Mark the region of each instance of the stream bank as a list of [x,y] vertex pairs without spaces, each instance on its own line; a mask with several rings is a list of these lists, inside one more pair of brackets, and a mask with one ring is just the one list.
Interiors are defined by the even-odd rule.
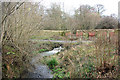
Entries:
[[24,74],[23,73],[22,78],[53,78],[53,75],[50,73],[52,72],[48,67],[47,65],[44,65],[40,63],[40,59],[44,56],[49,56],[55,54],[59,52],[64,48],[61,47],[57,47],[59,48],[54,48],[53,50],[45,52],[38,54],[34,57],[32,58],[30,63],[32,63],[30,64],[34,66],[29,69],[23,72]]
[[[48,67],[47,65],[44,65],[40,63],[40,59],[45,56],[49,56],[57,53],[64,49],[68,49],[72,46],[75,46],[79,44],[77,41],[74,41],[70,42],[72,41],[67,41],[67,44],[66,41],[60,41],[60,44],[58,40],[56,44],[56,40],[55,42],[48,42],[47,44],[45,40],[45,43],[41,43],[39,44],[39,48],[42,48],[40,47],[45,48],[47,47],[45,46],[48,46],[50,51],[48,51],[37,54],[34,56],[33,57],[30,62],[32,66],[27,70],[25,70],[22,76],[22,78],[53,78],[53,75],[50,73],[52,72]],[[38,41],[36,44],[38,45]]]

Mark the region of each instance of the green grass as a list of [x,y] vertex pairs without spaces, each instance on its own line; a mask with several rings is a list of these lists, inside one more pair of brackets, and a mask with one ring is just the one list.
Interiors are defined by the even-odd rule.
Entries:
[[41,49],[37,51],[33,51],[32,53],[34,54],[39,53],[41,53],[49,50],[47,49]]
[[41,49],[37,52],[39,53],[47,51],[47,49]]

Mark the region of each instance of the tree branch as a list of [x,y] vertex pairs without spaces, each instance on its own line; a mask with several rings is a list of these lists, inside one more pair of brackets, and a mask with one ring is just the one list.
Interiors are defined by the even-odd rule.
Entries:
[[[6,14],[2,21],[2,25],[3,23],[7,17],[13,13],[14,13],[15,9],[15,7],[19,4],[19,6],[16,8],[16,10],[20,8],[20,6],[23,6],[21,5],[25,2],[23,2],[20,4],[19,3],[19,2],[14,6],[12,7],[11,12]],[[11,4],[7,5],[8,8],[9,5]]]

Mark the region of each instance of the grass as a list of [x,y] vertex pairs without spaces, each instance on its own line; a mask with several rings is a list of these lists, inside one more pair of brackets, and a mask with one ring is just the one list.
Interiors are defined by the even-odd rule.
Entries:
[[[65,73],[64,75],[67,75],[68,71],[69,73],[69,77],[72,78],[101,78],[110,77],[115,78],[117,75],[116,71],[117,69],[117,62],[118,56],[115,54],[113,54],[115,50],[110,50],[110,48],[113,49],[115,48],[110,47],[110,45],[111,44],[109,44],[105,46],[107,48],[103,49],[105,48],[101,46],[101,47],[96,49],[96,45],[98,46],[100,46],[98,45],[102,43],[100,42],[97,44],[95,45],[94,43],[84,44],[78,45],[74,47],[70,48],[72,49],[66,50],[64,51],[59,53],[58,55],[53,55],[49,57],[44,58],[44,60],[48,60],[48,59],[53,57],[56,58],[59,63],[60,64],[58,64],[56,69],[60,67],[62,67],[63,68]],[[108,65],[112,67],[113,65],[114,69],[113,71],[109,66],[109,71],[103,75],[102,76],[102,72],[98,70],[98,68],[101,69],[101,60],[102,62],[102,63],[107,60],[107,62],[104,67],[104,68],[108,68],[106,66]],[[54,74],[58,75],[58,72],[56,71],[55,70]],[[104,54],[104,49],[106,54],[107,52],[107,54],[108,55]],[[62,78],[65,78],[65,76],[62,76]],[[110,55],[109,57],[109,53],[110,51]],[[113,46],[113,44],[111,45],[112,46]],[[104,71],[103,69],[102,71]],[[111,72],[112,70],[112,74]]]
[[[53,30],[54,31],[50,30],[42,30],[37,34],[32,36],[31,39],[35,39],[46,40],[76,40],[78,38],[70,38],[65,35],[65,34],[70,31],[65,30],[60,30],[62,31],[58,30],[59,31]],[[86,35],[85,33],[84,37],[85,39],[88,38],[88,34]]]
[[36,54],[48,51],[48,49],[41,49],[39,50],[34,51],[31,53]]
[[39,53],[47,51],[47,49],[41,49],[38,51]]
[[[65,44],[63,45],[67,47],[67,45],[71,47],[70,48],[58,54],[53,55],[48,57],[44,57],[43,60],[44,61],[50,60],[49,61],[49,66],[55,64],[51,64],[56,62],[56,61],[60,64],[55,65],[57,66],[52,66],[52,70],[55,78],[67,78],[65,77],[74,78],[105,78],[107,77],[112,78],[116,78],[117,74],[117,72],[116,72],[118,68],[117,69],[118,64],[117,64],[118,59],[118,55],[114,53],[117,53],[115,49],[117,49],[115,45],[117,44],[115,43],[117,42],[113,41],[118,39],[109,40],[109,37],[106,41],[103,37],[98,36],[99,38],[94,42],[96,43],[82,44],[75,46],[74,47],[72,43],[71,46],[69,44]],[[54,57],[56,60],[53,60]],[[105,70],[108,69],[108,71]],[[70,74],[69,75],[69,76],[66,75]],[[48,62],[47,63],[48,65]]]
[[38,39],[47,40],[45,39],[50,40],[63,40],[64,36],[60,34],[63,34],[63,32],[59,31],[51,31],[43,30],[38,33],[40,34],[37,34],[31,37],[31,39]]

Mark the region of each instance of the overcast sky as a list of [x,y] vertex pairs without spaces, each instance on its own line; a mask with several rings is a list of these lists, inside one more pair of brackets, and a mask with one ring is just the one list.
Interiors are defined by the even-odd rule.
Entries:
[[[73,13],[74,9],[77,9],[80,5],[85,4],[86,5],[87,4],[91,6],[95,6],[96,4],[100,4],[104,5],[104,7],[106,11],[105,10],[104,15],[108,15],[109,17],[110,14],[114,14],[118,15],[118,3],[120,0],[42,0],[42,3],[46,8],[50,7],[50,4],[53,3],[57,3],[57,4],[61,3],[62,6],[64,2],[64,8],[65,12],[67,12],[71,14]],[[14,1],[12,2],[19,1],[24,1],[28,2],[26,1],[30,2],[28,1],[35,2],[40,2],[41,0],[0,0],[4,2],[5,1],[9,2],[10,1]]]
[[107,15],[114,14],[118,15],[118,3],[120,0],[43,0],[42,3],[44,5],[47,7],[49,7],[51,3],[61,3],[63,5],[64,2],[64,10],[67,12],[72,14],[74,10],[75,9],[79,7],[79,5],[86,4],[87,4],[91,6],[95,6],[96,4],[100,4],[104,5],[104,7],[106,11],[105,10],[104,15]]

